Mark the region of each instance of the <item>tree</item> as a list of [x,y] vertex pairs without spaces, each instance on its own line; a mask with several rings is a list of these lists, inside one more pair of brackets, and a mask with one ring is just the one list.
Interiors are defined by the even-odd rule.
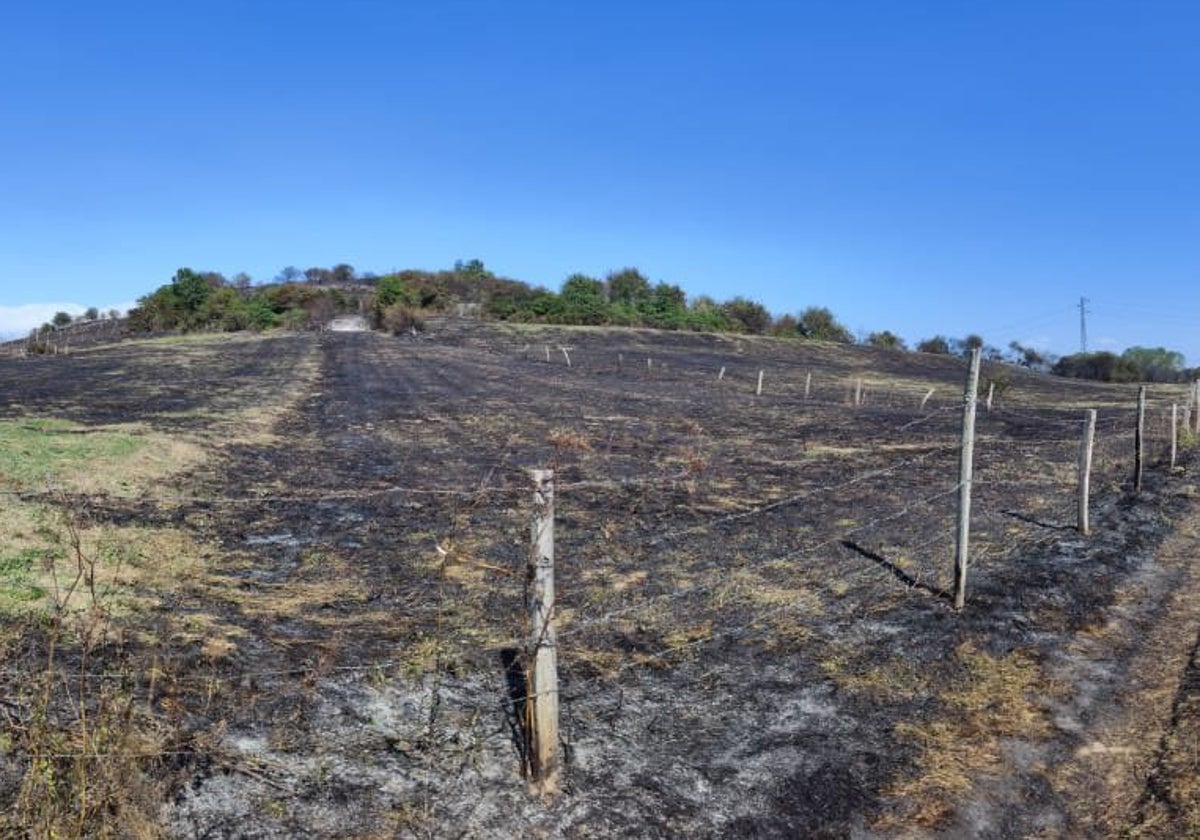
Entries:
[[90,321],[98,320],[100,316],[100,313],[97,307],[92,306],[86,310],[83,316],[84,319]]
[[844,343],[853,343],[853,337],[849,330],[840,323],[829,309],[824,307],[809,307],[800,314],[798,320],[798,327],[801,334],[805,337],[814,340]]
[[1181,353],[1161,347],[1151,348],[1135,346],[1127,349],[1121,354],[1121,360],[1137,372],[1138,380],[1148,382],[1170,382],[1179,381],[1184,367],[1184,358]]
[[59,311],[54,314],[51,324],[56,328],[63,327],[70,324],[73,319],[71,315],[64,311]]
[[985,344],[984,339],[977,334],[968,334],[964,339],[955,339],[950,342],[950,348],[955,355],[959,355],[965,357],[969,357],[973,350],[980,349],[981,351]]
[[252,285],[252,278],[247,272],[238,272],[234,277],[232,281],[233,287],[239,291],[244,293],[250,289]]
[[609,301],[614,304],[628,307],[633,310],[639,309],[651,296],[651,285],[648,279],[635,268],[628,267],[615,272],[611,272],[606,276],[605,284]]
[[890,331],[889,330],[870,333],[865,342],[870,346],[883,349],[896,350],[907,350],[904,340]]
[[341,263],[334,266],[330,272],[330,281],[335,284],[346,285],[353,283],[356,276],[355,269],[350,265],[345,263]]
[[722,305],[722,309],[733,330],[758,335],[764,334],[772,324],[771,314],[761,303],[739,296],[728,301]]
[[915,347],[918,352],[942,355],[950,355],[950,346],[948,340],[943,336],[937,335],[931,338],[921,340]]
[[1081,353],[1065,356],[1059,359],[1052,368],[1052,373],[1060,376],[1110,382],[1132,382],[1138,380],[1139,372],[1132,364],[1111,352],[1101,351],[1093,353]]
[[1014,340],[1008,345],[1015,358],[1016,364],[1035,370],[1044,371],[1048,366],[1048,361],[1044,354],[1034,348],[1023,345],[1019,342]]
[[610,319],[609,302],[602,282],[582,274],[572,274],[564,283],[559,294],[563,315],[567,322],[575,324],[596,325],[608,323]]
[[321,285],[329,282],[332,273],[327,269],[318,267],[310,267],[304,271],[304,275],[308,283],[315,285]]
[[306,276],[296,266],[289,265],[281,269],[274,279],[278,282],[282,282],[286,283],[298,281],[301,277]]

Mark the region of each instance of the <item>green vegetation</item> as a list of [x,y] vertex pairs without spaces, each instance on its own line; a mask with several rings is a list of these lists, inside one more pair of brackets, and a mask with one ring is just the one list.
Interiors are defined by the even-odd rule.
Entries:
[[[557,292],[494,274],[478,259],[456,262],[451,270],[399,270],[380,276],[358,273],[344,262],[330,268],[285,266],[270,285],[254,286],[248,275],[239,272],[231,282],[219,273],[180,268],[169,283],[140,299],[127,324],[133,332],[216,330],[228,331],[318,327],[340,313],[361,312],[369,317],[374,328],[399,333],[422,329],[427,315],[451,313],[528,323],[631,327],[763,335],[855,344],[854,336],[827,307],[810,306],[795,314],[774,315],[758,301],[739,295],[721,303],[705,295],[690,299],[681,286],[652,281],[633,266],[610,272],[603,279],[576,272],[566,278]],[[1063,376],[1114,382],[1178,382],[1193,379],[1200,371],[1184,368],[1182,354],[1162,348],[1131,347],[1119,356],[1108,352],[1074,354],[1058,359],[1015,341],[1002,351],[972,332],[961,339],[938,335],[918,341],[913,349],[922,353],[963,356],[978,348],[986,360],[1006,362]],[[887,329],[870,333],[861,341],[874,348],[907,351],[905,339]],[[60,312],[42,331],[52,331],[73,323],[69,314]],[[50,345],[30,341],[31,350],[44,352]],[[80,320],[95,320],[99,314],[93,307]]]
[[112,463],[133,455],[141,449],[144,440],[128,431],[92,431],[65,421],[44,419],[0,422],[0,483],[11,489],[34,489],[48,481],[56,482],[66,473],[73,473],[99,463]]
[[1185,369],[1182,354],[1162,348],[1131,347],[1119,356],[1107,351],[1074,354],[1060,358],[1053,366],[1052,372],[1061,376],[1112,382],[1186,382],[1197,378],[1197,369]]

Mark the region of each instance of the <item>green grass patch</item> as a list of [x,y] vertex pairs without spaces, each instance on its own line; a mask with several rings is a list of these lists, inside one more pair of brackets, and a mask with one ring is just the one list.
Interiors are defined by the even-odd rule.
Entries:
[[41,583],[41,568],[44,561],[45,551],[38,549],[24,549],[16,552],[0,555],[0,614],[4,614],[28,611],[32,605],[40,603],[48,593]]
[[144,444],[143,438],[125,431],[91,430],[68,421],[52,419],[28,419],[13,421],[0,421],[0,483],[18,489],[35,489],[49,478],[59,479],[65,474],[76,474],[94,465],[108,464],[136,454]]

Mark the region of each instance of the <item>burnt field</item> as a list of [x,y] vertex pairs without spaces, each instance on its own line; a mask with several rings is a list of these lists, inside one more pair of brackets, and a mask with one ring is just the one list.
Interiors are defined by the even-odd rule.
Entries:
[[[0,606],[7,631],[0,647],[0,824],[8,833],[204,837],[1171,837],[1197,830],[1196,731],[1195,509],[1188,437],[1175,470],[1168,466],[1169,406],[1186,398],[1175,386],[1151,387],[1144,490],[1132,490],[1135,388],[1067,382],[985,363],[977,438],[967,606],[959,613],[950,602],[965,364],[959,359],[771,340],[631,331],[554,330],[440,322],[419,337],[337,334],[131,342],[67,356],[0,361],[4,553],[0,555]],[[525,596],[533,468],[556,471],[557,604],[563,770],[558,796],[532,796],[521,774],[521,664],[529,643]],[[1090,537],[1076,533],[1076,460],[1085,408],[1099,410]]]

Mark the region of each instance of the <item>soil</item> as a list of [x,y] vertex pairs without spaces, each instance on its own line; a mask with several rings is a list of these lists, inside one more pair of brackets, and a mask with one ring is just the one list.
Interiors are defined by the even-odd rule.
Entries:
[[[1180,743],[1194,743],[1198,636],[1194,477],[1187,467],[1167,469],[1163,416],[1173,392],[1152,395],[1151,456],[1141,491],[1130,486],[1134,398],[1129,388],[1062,381],[995,364],[984,367],[996,401],[979,415],[968,601],[960,613],[950,603],[964,369],[961,359],[771,340],[624,330],[531,329],[436,320],[419,337],[343,332],[231,341],[202,364],[176,364],[166,344],[127,344],[73,356],[0,362],[5,417],[56,416],[91,425],[133,421],[178,434],[211,432],[213,415],[284,392],[290,371],[316,355],[320,372],[263,442],[220,445],[204,466],[172,480],[162,499],[90,499],[95,520],[176,528],[217,549],[207,582],[164,594],[161,620],[213,615],[230,648],[220,656],[166,639],[133,655],[170,672],[169,692],[187,754],[149,769],[175,780],[161,817],[173,837],[1040,837],[1175,836],[1191,817],[1179,779],[1195,771]],[[520,666],[529,644],[524,602],[532,468],[554,468],[563,766],[558,795],[534,796],[522,774]],[[1100,409],[1091,537],[1075,532],[1075,464],[1083,407]]]

